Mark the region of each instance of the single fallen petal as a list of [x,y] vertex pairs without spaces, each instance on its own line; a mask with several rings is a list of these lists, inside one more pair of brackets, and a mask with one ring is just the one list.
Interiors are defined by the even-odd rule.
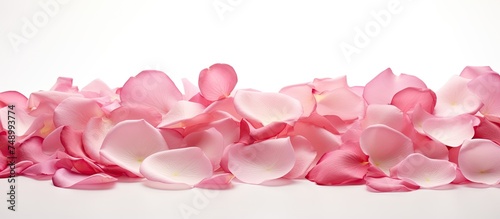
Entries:
[[201,182],[202,180],[212,176],[213,172],[211,162],[201,149],[196,147],[189,147],[185,148],[168,150],[155,153],[145,159],[140,166],[140,173],[149,180],[167,183],[182,183],[193,186]]
[[80,186],[93,186],[97,187],[101,184],[105,184],[117,181],[117,179],[104,173],[98,173],[91,175],[85,175],[74,173],[68,170],[62,168],[57,170],[54,175],[52,179],[54,185],[58,187],[67,188],[77,188]]
[[242,90],[238,90],[234,98],[234,105],[237,112],[245,118],[261,124],[265,126],[273,122],[283,122],[292,124],[302,115],[303,111],[302,106],[299,101],[287,95],[278,93],[270,93]]
[[211,189],[216,189],[220,190],[227,189],[231,188],[232,186],[231,182],[234,177],[232,174],[228,173],[218,173],[220,174],[215,174],[209,178],[207,178],[203,180],[199,183],[194,186],[198,188]]
[[473,139],[471,140],[466,140],[460,149],[458,157],[458,164],[463,175],[469,180],[473,182],[491,185],[500,184],[500,146],[487,139]]
[[119,123],[110,130],[104,140],[101,149],[101,155],[105,158],[117,165],[139,176],[142,176],[139,170],[142,161],[147,157],[157,152],[168,149],[166,144],[162,136],[159,131],[144,120],[130,120]]
[[237,82],[237,76],[235,71],[230,65],[224,64],[214,64],[208,68],[201,71],[199,75],[198,84],[200,88],[201,93],[207,100],[214,101],[228,97],[235,86]]
[[410,139],[398,131],[385,125],[371,125],[362,132],[360,139],[360,147],[365,154],[369,156],[369,162],[376,167],[380,168],[386,175],[389,175],[389,170],[410,154],[413,153],[413,143]]
[[474,126],[478,125],[480,121],[477,117],[467,114],[457,116],[453,117],[437,118],[432,118],[428,119],[423,122],[422,127],[423,131],[431,138],[448,146],[454,147],[458,147],[462,144],[464,140],[470,140],[474,135]]
[[365,179],[368,190],[374,192],[407,192],[415,190],[420,188],[419,186],[399,179],[390,178],[388,177],[378,178],[366,177]]
[[289,138],[282,138],[280,139],[270,139],[246,146],[242,145],[236,145],[229,150],[228,155],[228,168],[235,177],[246,183],[255,184],[259,184],[266,181],[280,178],[289,172],[293,168],[295,161],[295,154]]
[[395,176],[405,181],[411,182],[423,188],[429,188],[441,186],[451,183],[455,179],[456,175],[456,165],[446,160],[434,159],[429,158],[419,153],[415,153],[409,155],[396,166],[393,168]]

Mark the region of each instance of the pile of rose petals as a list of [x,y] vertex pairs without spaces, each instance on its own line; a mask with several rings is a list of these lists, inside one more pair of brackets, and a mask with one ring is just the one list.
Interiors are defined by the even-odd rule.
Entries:
[[453,76],[437,91],[430,90],[423,81],[414,76],[404,74],[396,75],[387,68],[364,86],[348,86],[346,77],[315,79],[311,82],[287,86],[276,93],[262,92],[252,89],[233,90],[237,82],[236,72],[230,65],[215,64],[199,73],[198,87],[183,79],[183,93],[164,72],[149,70],[130,78],[121,88],[111,89],[103,82],[97,79],[81,89],[73,85],[71,78],[59,78],[51,90],[34,92],[28,98],[16,91],[0,92],[0,178],[10,177],[7,118],[8,106],[15,105],[16,125],[16,155],[15,170],[17,174],[40,179],[51,178],[55,186],[70,188],[94,188],[126,178],[165,185],[169,188],[200,188],[223,189],[230,188],[233,181],[252,184],[261,184],[279,179],[307,179],[321,185],[343,185],[366,184],[370,191],[381,192],[411,191],[420,188],[438,188],[451,184],[482,184],[492,186],[500,184],[500,75],[488,67],[466,67],[459,76]]

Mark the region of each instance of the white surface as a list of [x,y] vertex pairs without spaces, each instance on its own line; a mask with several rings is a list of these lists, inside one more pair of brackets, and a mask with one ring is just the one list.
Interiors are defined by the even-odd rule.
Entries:
[[[119,87],[130,77],[147,68],[163,70],[182,88],[180,81],[183,76],[195,83],[200,70],[218,62],[231,64],[237,71],[239,78],[238,88],[253,88],[266,91],[278,91],[282,86],[310,81],[316,77],[335,77],[347,74],[350,85],[362,85],[389,66],[397,73],[411,73],[424,80],[432,89],[438,89],[451,75],[460,73],[465,65],[489,65],[500,71],[500,56],[499,1],[429,1],[391,0],[377,1],[262,1],[251,0],[165,1],[68,1],[48,16],[46,22],[36,26],[36,32],[27,35],[22,33],[26,19],[33,23],[33,17],[43,18],[45,12],[39,4],[50,0],[24,1],[0,0],[0,91],[17,90],[26,95],[33,91],[50,89],[58,76],[72,77],[76,85],[82,87],[94,79],[100,78],[112,87]],[[424,190],[402,194],[375,194],[367,192],[364,187],[320,187],[307,182],[278,187],[240,185],[231,190],[223,191],[199,212],[198,218],[434,218],[497,218],[499,214],[500,192],[498,188],[481,189],[463,188],[442,191]],[[18,211],[14,214],[6,210],[5,196],[0,196],[0,218],[36,218],[52,215],[56,218],[86,218],[91,215],[107,214],[133,218],[143,216],[162,218],[180,218],[178,207],[183,204],[192,205],[196,190],[180,191],[160,191],[145,187],[140,183],[120,184],[108,191],[85,191],[54,188],[49,181],[40,182],[22,177],[19,184]],[[399,3],[398,13],[392,13],[391,18],[363,47],[347,61],[340,48],[342,42],[353,44],[357,28],[363,29],[377,21],[371,14],[388,10],[390,2]],[[231,9],[220,17],[212,5],[218,1]],[[14,35],[25,38],[25,43],[15,46],[8,40]],[[6,180],[0,180],[0,192],[8,190]]]

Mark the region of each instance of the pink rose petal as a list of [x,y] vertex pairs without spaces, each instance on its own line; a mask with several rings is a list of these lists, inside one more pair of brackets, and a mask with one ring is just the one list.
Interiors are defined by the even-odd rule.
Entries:
[[398,107],[402,111],[406,113],[414,110],[417,105],[421,105],[422,109],[428,112],[433,112],[437,99],[436,95],[433,91],[429,89],[417,88],[410,87],[402,90],[395,94],[390,104]]
[[103,142],[101,149],[101,155],[105,158],[119,166],[139,176],[142,176],[139,170],[141,164],[144,159],[150,155],[168,148],[162,136],[158,130],[143,120],[130,120],[119,123],[109,131]]
[[317,152],[314,149],[312,145],[305,137],[301,136],[294,136],[290,138],[294,150],[295,156],[295,162],[294,167],[283,177],[291,179],[296,178],[304,178],[308,171],[312,168],[313,162],[315,160]]
[[434,111],[434,115],[441,117],[451,117],[463,114],[475,114],[482,107],[482,103],[478,97],[468,89],[467,85],[470,79],[463,78],[458,76],[452,76],[446,83],[443,87],[436,92],[437,100],[436,105]]
[[495,119],[496,122],[500,122],[500,75],[496,73],[491,73],[485,74],[479,76],[468,83],[468,87],[471,91],[473,93],[478,96],[481,101],[484,104],[480,111],[484,116],[496,118]]
[[367,172],[369,165],[367,161],[362,157],[358,156],[356,153],[346,150],[341,149],[326,153],[312,170],[308,174],[306,178],[320,185],[341,185],[360,184],[364,182],[364,178]]
[[104,114],[100,107],[94,100],[82,98],[72,97],[73,98],[68,98],[63,101],[55,108],[54,115],[54,124],[56,127],[63,126],[69,126],[73,129],[77,131],[83,131],[89,120],[94,117],[102,117]]
[[140,166],[140,171],[143,176],[150,180],[166,183],[181,183],[193,186],[201,182],[202,180],[212,176],[212,166],[210,161],[200,148],[194,147],[175,149],[158,152],[147,157]]
[[465,178],[473,182],[487,184],[489,185],[500,184],[500,146],[487,139],[473,139],[471,140],[466,140],[461,147],[458,157],[458,164]]
[[395,176],[405,181],[411,182],[423,188],[429,188],[441,186],[451,183],[455,179],[456,175],[456,165],[446,160],[432,159],[425,156],[419,153],[415,153],[409,155],[396,166],[393,168]]
[[78,188],[81,186],[93,186],[97,187],[101,184],[106,184],[117,181],[117,179],[104,173],[98,173],[91,175],[83,175],[72,172],[62,168],[57,170],[54,175],[52,179],[54,185],[58,187],[67,188]]
[[293,168],[295,161],[295,154],[289,138],[283,138],[279,139],[271,139],[267,140],[247,146],[241,145],[236,145],[229,150],[228,155],[228,167],[232,174],[240,180],[246,183],[255,184],[259,184],[266,181],[276,179],[281,177],[288,173]]
[[237,76],[235,71],[230,65],[224,64],[214,64],[208,68],[201,71],[199,75],[198,84],[200,88],[201,93],[207,100],[214,101],[228,97],[235,86],[237,82]]
[[317,104],[316,112],[320,115],[333,115],[337,116],[343,120],[350,120],[357,119],[363,116],[365,107],[365,103],[364,99],[353,92],[348,88],[339,88],[325,93],[315,95]]
[[478,118],[474,116],[466,114],[453,117],[441,118],[431,118],[424,121],[422,125],[423,131],[431,138],[448,146],[454,147],[458,147],[462,144],[464,140],[470,140],[474,135],[474,126],[477,126],[480,122]]
[[419,189],[419,186],[399,179],[390,178],[388,177],[378,178],[366,177],[365,179],[368,190],[374,192],[407,192]]

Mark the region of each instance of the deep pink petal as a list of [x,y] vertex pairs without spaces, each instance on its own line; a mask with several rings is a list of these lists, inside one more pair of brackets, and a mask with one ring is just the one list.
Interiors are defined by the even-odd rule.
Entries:
[[28,100],[24,95],[16,91],[6,91],[4,92],[0,92],[0,108],[2,108],[8,105],[15,105],[15,107],[22,110],[26,110],[27,106]]
[[28,160],[24,160],[24,161],[15,162],[17,163],[13,166],[11,167],[14,167],[14,172],[10,167],[12,166],[7,166],[5,169],[1,170],[0,171],[0,178],[6,178],[11,176],[12,173],[12,176],[16,176],[16,173],[20,173],[24,171],[27,168],[33,165],[33,162]]
[[374,192],[407,192],[419,189],[419,186],[399,179],[395,179],[387,177],[379,178],[366,177],[365,179],[368,190]]
[[343,120],[350,120],[357,119],[363,116],[365,107],[365,103],[364,99],[353,92],[348,88],[339,88],[329,92],[325,92],[320,94],[315,95],[316,100],[317,104],[316,112],[320,115],[334,115],[339,117]]
[[63,146],[65,150],[65,152],[72,156],[80,158],[84,158],[88,157],[83,148],[82,137],[82,133],[81,131],[77,131],[73,129],[69,126],[62,126],[64,127],[61,131],[60,135],[61,143]]
[[265,181],[279,178],[285,175],[293,168],[295,161],[295,156],[293,148],[289,138],[283,138],[279,139],[272,139],[246,146],[240,145],[234,145],[228,153],[228,167],[232,174],[240,180],[246,183],[255,184],[259,184]]
[[443,87],[436,92],[437,98],[436,105],[434,111],[434,115],[442,117],[451,117],[463,114],[475,114],[483,105],[480,99],[474,93],[470,91],[467,85],[470,79],[463,78],[459,76],[452,76],[446,83]]
[[299,101],[287,95],[279,93],[269,93],[250,91],[238,90],[234,98],[234,103],[236,111],[246,119],[263,124],[264,126],[273,122],[285,122],[291,124],[297,120],[302,115],[303,111],[302,106]]
[[457,116],[453,117],[439,118],[431,118],[424,121],[422,125],[423,131],[431,138],[448,146],[455,147],[460,146],[464,140],[472,139],[474,135],[474,126],[478,125],[480,121],[477,117],[467,114]]
[[124,85],[121,90],[120,96],[122,101],[126,104],[135,104],[151,106],[158,109],[162,113],[168,112],[176,103],[178,101],[183,99],[182,95],[172,80],[163,72],[154,70],[141,71],[137,76],[136,76],[129,79]]
[[395,176],[405,181],[411,182],[423,188],[429,188],[441,186],[451,183],[455,179],[456,175],[456,165],[446,160],[434,159],[429,158],[419,153],[415,153],[409,155],[396,166],[393,168]]
[[417,88],[410,87],[402,90],[395,94],[390,104],[398,107],[402,111],[406,113],[414,110],[417,105],[421,106],[423,110],[432,113],[436,104],[437,99],[436,95],[433,91],[429,89]]
[[320,185],[339,185],[360,184],[364,182],[363,178],[364,178],[367,172],[369,165],[367,161],[353,152],[341,149],[329,152],[325,154],[314,168],[308,173],[307,178],[308,179]]
[[436,159],[441,159],[448,160],[449,154],[449,152],[447,146],[442,143],[435,141],[424,135],[419,134],[414,132],[411,138],[414,144],[414,148],[416,153],[420,153],[424,155],[429,158]]
[[117,179],[104,173],[99,173],[91,175],[83,175],[72,172],[62,168],[57,170],[54,175],[52,179],[54,185],[58,187],[67,188],[78,188],[81,186],[96,186],[100,184],[105,184],[117,181]]
[[312,166],[317,154],[312,145],[305,137],[301,136],[292,136],[290,139],[294,150],[295,156],[295,162],[294,167],[283,177],[291,179],[296,178],[304,178],[305,176],[312,167]]
[[410,154],[413,153],[413,145],[411,139],[396,130],[385,125],[371,125],[362,132],[360,139],[360,147],[365,154],[369,156],[369,162],[382,170],[385,174],[389,175],[389,169],[394,166]]
[[149,180],[167,183],[182,183],[193,186],[201,182],[202,180],[212,176],[213,172],[211,163],[209,159],[200,148],[194,147],[175,149],[158,152],[147,157],[140,166],[140,173]]
[[162,136],[159,131],[144,120],[130,120],[119,123],[110,130],[104,140],[101,149],[101,155],[105,158],[119,166],[139,176],[142,176],[139,170],[141,164],[144,159],[154,153],[167,149],[167,146]]
[[481,183],[492,185],[500,183],[500,146],[487,139],[474,139],[470,140],[466,140],[461,147],[458,158],[458,164],[464,176],[472,182]]
[[45,161],[54,158],[54,156],[49,156],[42,151],[42,146],[43,138],[36,136],[28,139],[22,143],[21,143],[17,149],[18,160],[28,160],[37,163]]
[[398,76],[394,75],[391,69],[389,68],[382,72],[369,82],[366,84],[363,94],[364,99],[366,100],[368,104],[390,104],[393,97],[396,93],[404,89],[409,87],[422,88],[427,88],[424,82],[417,77],[405,74],[402,74]]
[[57,151],[64,151],[64,147],[61,141],[61,133],[64,127],[59,127],[53,131],[46,137],[44,139],[41,147],[43,152],[48,155],[54,154]]
[[25,169],[23,171],[21,174],[27,176],[35,177],[51,176],[55,174],[55,173],[58,169],[58,167],[56,167],[56,163],[59,162],[59,159],[49,159],[51,160],[46,160],[42,162],[33,164]]
[[102,117],[104,114],[100,107],[94,100],[83,98],[78,98],[68,98],[63,101],[55,108],[54,115],[54,123],[56,127],[65,126],[69,126],[73,129],[77,131],[83,131],[88,122],[91,118],[98,117]]
[[201,94],[208,100],[215,101],[229,96],[231,92],[234,88],[237,82],[237,76],[235,71],[230,65],[224,64],[214,64],[208,68],[201,71],[199,75],[198,84],[199,85]]

